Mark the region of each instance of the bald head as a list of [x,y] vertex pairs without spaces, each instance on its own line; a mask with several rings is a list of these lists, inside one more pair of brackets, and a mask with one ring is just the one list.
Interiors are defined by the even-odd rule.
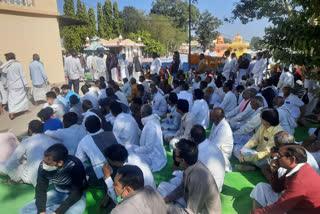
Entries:
[[150,105],[146,104],[145,104],[141,107],[140,111],[141,115],[141,118],[147,117],[151,115],[152,115],[152,109]]
[[223,120],[225,116],[224,111],[222,108],[218,107],[219,108],[214,108],[210,113],[210,120],[216,125],[217,125]]
[[274,98],[273,101],[273,106],[278,106],[279,107],[283,105],[284,103],[284,98],[280,96],[278,96]]

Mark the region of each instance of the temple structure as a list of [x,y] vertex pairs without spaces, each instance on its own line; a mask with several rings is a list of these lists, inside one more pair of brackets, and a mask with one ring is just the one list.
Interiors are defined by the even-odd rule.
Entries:
[[219,35],[219,36],[215,45],[215,48],[211,51],[214,52],[215,52],[218,57],[224,56],[223,55],[226,50],[231,50],[229,51],[234,52],[238,55],[237,56],[243,55],[241,54],[246,53],[249,46],[249,43],[243,43],[243,37],[238,33],[234,39],[232,44],[230,44],[224,43],[224,39],[222,35]]

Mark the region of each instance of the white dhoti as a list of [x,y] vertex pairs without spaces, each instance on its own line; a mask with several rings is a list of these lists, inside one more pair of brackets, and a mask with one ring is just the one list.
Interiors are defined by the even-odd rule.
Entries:
[[20,88],[9,89],[8,98],[8,103],[9,113],[16,113],[29,110],[28,109],[28,104],[29,102],[27,93],[27,89],[24,87]]
[[114,68],[112,68],[111,71],[111,76],[113,81],[118,82],[118,72],[116,67]]
[[137,72],[133,71],[132,73],[132,77],[135,78],[138,83],[140,83],[139,78],[141,76],[141,72]]
[[46,93],[51,90],[50,89],[49,86],[45,83],[41,84],[43,85],[35,86],[33,84],[31,91],[32,96],[34,100],[35,101],[46,100]]
[[275,203],[277,201],[278,201],[282,194],[274,192],[270,184],[264,183],[260,182],[262,183],[258,183],[252,191],[250,195],[251,198],[255,200],[263,207],[265,207]]
[[245,69],[239,69],[237,80],[237,85],[239,85],[241,80],[242,80],[242,77],[247,74],[247,71],[249,70]]
[[[183,177],[183,171],[180,171],[178,170],[173,172],[173,175],[177,176],[169,180],[169,182],[161,182],[158,187],[157,190],[162,197],[164,198],[172,192],[172,191],[176,189],[176,187],[180,185],[182,181]],[[181,197],[173,203],[171,204],[180,207],[186,207],[186,203],[183,197]]]
[[7,104],[8,100],[8,91],[4,89],[4,88],[1,82],[0,84],[0,103],[3,104]]

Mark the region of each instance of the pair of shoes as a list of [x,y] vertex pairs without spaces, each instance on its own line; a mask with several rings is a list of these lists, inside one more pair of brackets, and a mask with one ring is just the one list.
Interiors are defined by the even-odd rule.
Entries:
[[256,170],[256,167],[251,165],[237,164],[235,166],[237,170],[242,171],[252,171]]
[[11,120],[13,120],[15,118],[14,115],[9,114],[10,121]]

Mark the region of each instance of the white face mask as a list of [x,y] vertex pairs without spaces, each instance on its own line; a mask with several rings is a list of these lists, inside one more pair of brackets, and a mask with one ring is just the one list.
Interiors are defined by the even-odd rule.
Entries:
[[46,164],[43,162],[43,169],[47,171],[54,171],[58,169],[58,167],[56,166],[50,166]]

